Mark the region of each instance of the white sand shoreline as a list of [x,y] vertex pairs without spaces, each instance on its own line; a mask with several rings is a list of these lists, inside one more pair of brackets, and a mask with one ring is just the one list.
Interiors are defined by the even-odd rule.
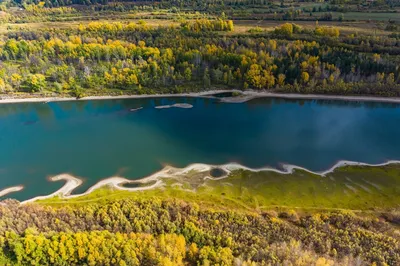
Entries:
[[[121,177],[116,176],[104,179],[91,186],[85,193],[71,195],[72,192],[83,183],[81,179],[75,177],[69,174],[61,174],[50,178],[50,181],[54,181],[65,180],[66,182],[60,189],[55,192],[48,195],[39,196],[20,202],[23,204],[54,197],[54,196],[58,196],[64,199],[68,199],[73,198],[84,196],[89,194],[95,190],[107,186],[118,190],[135,191],[141,191],[145,190],[152,189],[163,186],[162,178],[169,178],[179,174],[181,174],[191,170],[196,170],[195,166],[199,164],[194,164],[184,168],[180,169],[169,166],[164,167],[163,169],[149,176],[139,179],[135,180],[131,180]],[[134,188],[124,187],[123,184],[133,183],[144,184],[148,183],[154,181],[156,182],[150,186],[138,187]]]
[[[300,170],[324,177],[328,174],[334,172],[335,169],[346,166],[363,166],[376,167],[394,164],[400,164],[400,161],[396,160],[391,160],[383,163],[373,164],[343,160],[339,161],[327,170],[318,172],[306,169],[306,168],[294,165],[287,164],[283,164],[281,170],[272,167],[254,168],[250,168],[237,163],[231,163],[220,165],[216,165],[195,163],[183,168],[175,168],[171,166],[166,166],[161,170],[149,176],[135,180],[131,180],[117,176],[104,179],[98,182],[83,193],[70,195],[74,190],[84,182],[82,180],[69,174],[61,174],[50,178],[50,181],[54,181],[65,180],[66,182],[60,189],[55,192],[48,195],[38,196],[21,202],[21,204],[29,203],[58,196],[63,199],[69,199],[87,195],[99,188],[107,186],[118,190],[135,191],[140,191],[159,188],[164,186],[163,178],[171,178],[194,171],[201,172],[209,171],[214,168],[221,168],[225,173],[223,176],[215,178],[210,176],[205,176],[204,179],[220,180],[228,177],[231,173],[233,171],[242,169],[254,172],[267,171],[275,172],[281,174],[291,174],[296,170]],[[133,183],[144,184],[155,181],[154,184],[147,186],[131,188],[122,186],[125,184]],[[23,186],[9,188],[1,191],[0,192],[7,192],[4,194],[0,194],[1,197],[9,193],[22,190]]]
[[[242,103],[258,98],[274,98],[293,99],[316,100],[329,100],[352,101],[375,102],[400,103],[400,97],[390,97],[368,96],[357,96],[310,94],[281,93],[277,93],[261,91],[254,91],[250,90],[246,91],[234,90],[212,90],[201,92],[174,94],[154,94],[132,95],[108,96],[89,96],[78,99],[73,97],[34,97],[20,98],[0,96],[0,104],[4,104],[34,102],[44,102],[42,103],[50,102],[73,101],[103,100],[122,99],[160,98],[165,97],[198,97],[215,98],[227,103]],[[224,93],[228,92],[237,92],[242,94],[241,96],[233,97],[217,98],[212,94]]]
[[188,93],[174,94],[154,94],[132,95],[105,96],[89,96],[77,99],[73,97],[35,97],[23,98],[5,97],[0,96],[0,104],[16,103],[35,102],[42,102],[44,103],[49,102],[72,101],[77,101],[100,100],[125,99],[132,99],[151,98],[174,97],[209,97],[213,98],[212,94],[230,92],[233,90],[208,90],[210,91]]

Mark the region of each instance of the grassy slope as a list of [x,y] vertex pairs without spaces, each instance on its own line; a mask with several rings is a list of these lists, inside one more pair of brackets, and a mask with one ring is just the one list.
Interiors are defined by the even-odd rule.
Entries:
[[234,208],[249,211],[261,211],[269,209],[284,209],[288,208],[308,210],[332,209],[371,210],[382,210],[400,207],[400,164],[380,167],[359,167],[351,166],[340,168],[324,177],[299,170],[287,175],[267,171],[259,172],[253,172],[242,170],[234,172],[227,178],[219,180],[203,180],[209,172],[197,173],[192,172],[184,176],[178,176],[173,179],[163,179],[166,184],[163,188],[137,192],[119,191],[110,192],[108,188],[100,189],[88,195],[71,199],[53,198],[39,201],[44,204],[56,205],[62,204],[84,204],[90,202],[96,202],[100,203],[114,199],[139,197],[144,198],[154,197],[182,199],[188,201],[196,202],[201,205],[221,209],[229,209]]

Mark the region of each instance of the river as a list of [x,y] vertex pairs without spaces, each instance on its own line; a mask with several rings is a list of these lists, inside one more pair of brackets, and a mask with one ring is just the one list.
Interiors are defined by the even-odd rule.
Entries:
[[[84,180],[83,185],[73,192],[80,194],[100,180],[117,175],[132,179],[144,177],[162,169],[166,165],[184,167],[192,163],[221,164],[235,162],[254,168],[269,166],[279,168],[282,163],[291,164],[317,171],[326,170],[340,160],[376,163],[400,159],[400,105],[391,103],[372,103],[323,100],[300,100],[269,98],[254,99],[245,103],[222,103],[217,99],[182,97],[60,102],[0,104],[0,190],[23,184],[24,190],[4,196],[24,200],[40,195],[50,194],[62,186],[63,182],[49,182],[48,177],[63,173],[69,173]],[[194,108],[154,108],[163,105],[171,105],[177,103],[188,103]]]

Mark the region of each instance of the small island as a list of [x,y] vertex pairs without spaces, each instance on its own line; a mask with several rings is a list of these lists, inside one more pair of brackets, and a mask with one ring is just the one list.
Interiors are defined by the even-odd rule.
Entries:
[[193,105],[186,103],[178,103],[171,105],[167,105],[157,106],[154,108],[159,109],[164,109],[175,108],[179,108],[188,109],[193,108]]

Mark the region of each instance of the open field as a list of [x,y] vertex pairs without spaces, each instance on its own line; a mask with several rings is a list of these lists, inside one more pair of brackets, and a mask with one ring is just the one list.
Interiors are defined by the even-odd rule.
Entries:
[[[86,25],[92,21],[105,22],[137,22],[141,20],[145,21],[147,25],[155,27],[179,26],[181,20],[192,20],[200,18],[216,19],[218,15],[196,12],[189,10],[175,13],[168,9],[159,9],[151,11],[144,10],[138,11],[114,12],[99,12],[94,15],[86,12],[70,14],[68,16],[56,18],[59,21],[40,21],[42,19],[46,20],[46,17],[38,18],[39,21],[31,21],[23,23],[0,23],[0,34],[19,30],[54,29],[63,29],[76,28],[81,24]],[[390,13],[350,12],[345,13],[337,12],[331,12],[335,21],[318,21],[319,26],[326,26],[338,28],[342,34],[349,34],[353,33],[369,35],[376,35],[381,36],[390,34],[390,31],[385,31],[386,23],[390,20],[400,23],[400,13]],[[237,10],[234,12],[243,12],[247,14],[236,21],[233,16],[235,28],[232,32],[222,34],[245,34],[251,29],[257,27],[268,32],[287,22],[292,22],[306,29],[314,29],[316,25],[316,21],[286,20],[273,20],[273,15],[269,7],[263,8],[248,8],[244,10]],[[321,6],[321,4],[299,3],[297,8],[310,8],[316,6]],[[318,18],[328,12],[313,12],[313,17]],[[344,13],[344,22],[337,21],[337,18]],[[262,12],[267,12],[265,17]],[[309,19],[308,15],[304,18]],[[254,15],[250,15],[253,11]],[[16,11],[17,13],[23,11]]]
[[[324,26],[335,27],[339,29],[341,33],[347,34],[356,33],[368,35],[374,34],[379,35],[387,35],[391,32],[384,31],[381,25],[377,23],[372,22],[368,23],[362,22],[348,22],[326,21],[320,21],[317,25]],[[255,27],[258,27],[266,31],[273,31],[277,27],[288,21],[262,20],[257,21],[251,20],[239,20],[235,22],[235,29],[233,33],[245,33],[249,30]],[[294,21],[294,23],[306,29],[315,29],[316,23],[315,21]]]
[[219,209],[232,208],[258,212],[270,209],[291,208],[309,210],[331,210],[340,209],[363,210],[382,210],[400,207],[400,165],[394,164],[380,167],[354,166],[341,167],[325,176],[310,173],[303,170],[296,170],[291,174],[284,174],[272,171],[266,171],[254,172],[246,170],[236,170],[226,178],[214,180],[205,177],[210,176],[209,172],[198,172],[192,171],[184,175],[179,175],[173,178],[162,178],[164,186],[157,189],[135,192],[116,190],[111,193],[109,189],[103,188],[95,191],[88,195],[76,198],[68,199],[53,198],[44,200],[38,202],[42,204],[57,205],[61,203],[66,204],[78,205],[90,202],[106,202],[117,199],[126,198],[139,198],[143,199],[155,196],[163,198],[175,198]]
[[[62,22],[32,22],[20,24],[18,23],[8,23],[0,24],[0,33],[6,33],[11,31],[26,30],[37,30],[46,28],[49,29],[65,29],[78,28],[79,25],[86,25],[94,21],[90,20],[85,20],[80,18],[76,18],[78,19],[74,21]],[[154,19],[147,19],[143,21],[145,21],[147,25],[155,27],[162,26],[177,26],[180,24],[172,20]],[[118,21],[118,22],[125,23],[133,22],[137,23],[140,19],[131,18],[133,19],[120,19],[116,20],[110,19],[102,19],[97,21],[104,22],[108,22],[110,23]]]
[[[15,31],[26,30],[32,31],[46,28],[49,29],[66,29],[77,28],[80,24],[87,25],[94,20],[89,20],[85,17],[76,17],[74,21],[42,22],[16,23],[4,23],[0,25],[0,33],[6,33]],[[372,35],[370,34],[381,36],[390,34],[390,32],[384,30],[384,27],[378,23],[374,22],[364,23],[366,22],[353,22],[323,21],[319,21],[318,25],[338,28],[342,34],[348,34],[355,33],[367,35]],[[273,31],[277,27],[287,22],[288,21],[270,20],[236,20],[234,23],[234,31],[227,33],[221,33],[230,35],[239,34],[248,34],[249,30],[257,27],[267,32]],[[179,26],[180,24],[177,19],[159,19],[153,18],[151,19],[143,19],[148,26],[155,27],[162,27]],[[135,16],[129,17],[112,18],[100,18],[94,21],[105,22],[117,22],[126,23],[133,22],[137,23],[140,19]],[[315,30],[316,23],[315,21],[294,21],[294,23],[306,29]]]

